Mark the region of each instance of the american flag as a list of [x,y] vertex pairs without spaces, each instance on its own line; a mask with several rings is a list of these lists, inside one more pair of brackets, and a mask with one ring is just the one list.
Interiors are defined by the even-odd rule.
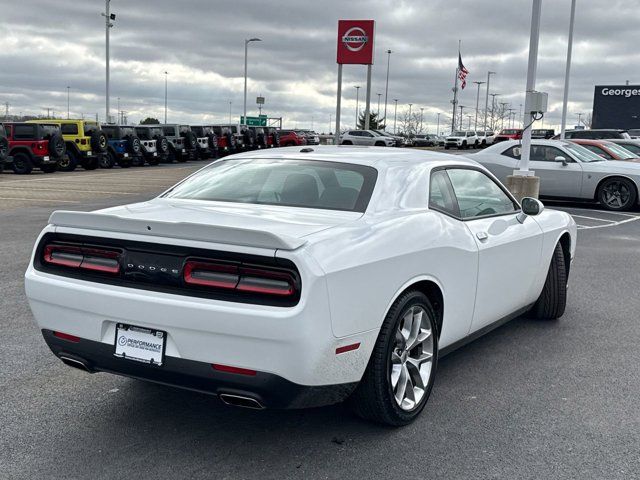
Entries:
[[466,85],[466,76],[467,76],[469,72],[462,63],[461,55],[459,52],[458,73],[458,77],[461,82],[461,89],[464,89]]

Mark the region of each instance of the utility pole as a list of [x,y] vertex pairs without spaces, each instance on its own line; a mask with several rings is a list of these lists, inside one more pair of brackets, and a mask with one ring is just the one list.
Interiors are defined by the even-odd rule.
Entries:
[[441,113],[439,111],[437,114],[437,131],[436,135],[439,136],[439,129],[440,117]]
[[569,87],[572,52],[573,35],[574,29],[575,16],[576,0],[571,0],[570,20],[567,53],[564,88],[561,124],[560,138],[565,140],[566,121]]
[[490,79],[491,75],[495,74],[497,72],[488,71],[487,76],[487,83],[485,101],[485,105],[484,124],[484,128],[485,132],[489,130],[488,127],[487,123],[488,105],[488,101],[490,88]]
[[9,109],[10,105],[9,102],[5,102],[4,104],[5,108],[5,120],[8,120],[9,113]]
[[576,113],[576,114],[578,117],[578,126],[582,125],[581,124],[581,118],[583,114],[584,116],[584,113]]
[[378,102],[377,113],[378,121],[380,118],[380,109],[381,93],[377,93],[378,98]]
[[[390,49],[386,51],[388,55],[387,72],[386,76],[385,97],[384,114],[385,122],[385,131],[386,129],[387,107],[388,88],[389,78],[390,56],[392,52]],[[395,133],[395,126],[394,128],[394,135]],[[395,125],[395,121],[394,119],[394,123]]]
[[67,86],[67,119],[71,118],[70,117],[70,86]]
[[411,134],[413,122],[411,115],[412,103],[409,103],[409,116],[408,114],[409,120],[409,124],[408,122],[409,128],[409,134],[408,132],[409,138],[411,138]]
[[395,104],[394,111],[394,136],[396,133],[396,125],[397,113],[397,109],[398,99],[394,99]]
[[423,112],[424,108],[422,106],[420,109],[420,133],[422,133],[423,121]]
[[500,111],[501,123],[501,129],[505,128],[504,127],[504,116],[507,109],[506,110],[506,105],[510,104],[507,102],[500,102],[501,107],[502,107]]
[[358,129],[359,111],[359,92],[360,86],[355,86],[356,92],[356,106],[355,125],[355,129]]
[[168,71],[164,71],[165,77],[165,87],[164,116],[164,124],[168,123],[167,122],[167,115],[168,95]]
[[249,42],[254,42],[263,41],[259,38],[251,38],[249,39],[245,39],[244,48],[245,46],[244,53],[244,97],[243,120],[243,125],[247,125],[247,69],[248,47]]
[[463,121],[463,109],[468,107],[461,105],[457,106],[460,110],[460,130],[464,130]]
[[105,12],[100,15],[105,16],[105,36],[106,50],[105,48],[106,56],[106,123],[110,123],[110,92],[109,88],[110,74],[110,68],[109,64],[110,60],[110,29],[115,25],[110,21],[115,20],[116,16],[115,14],[110,13],[110,0],[105,0]]
[[231,125],[232,115],[232,101],[229,101],[229,122]]
[[474,81],[474,82],[477,86],[476,108],[475,113],[475,117],[474,128],[477,132],[478,128],[478,124],[477,124],[479,108],[479,103],[480,87],[481,85],[487,83],[483,81]]
[[492,97],[491,119],[491,128],[494,129],[495,117],[495,104],[496,106],[495,98],[496,96],[500,96],[501,95],[497,93],[490,94],[491,98]]

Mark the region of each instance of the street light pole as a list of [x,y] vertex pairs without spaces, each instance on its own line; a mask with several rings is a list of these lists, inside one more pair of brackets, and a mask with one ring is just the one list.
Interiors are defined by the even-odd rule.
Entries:
[[491,124],[492,129],[494,128],[495,116],[495,103],[496,105],[495,98],[496,96],[500,96],[501,95],[497,93],[490,94],[490,95],[492,98],[491,120]]
[[502,107],[500,111],[501,123],[501,129],[505,128],[504,127],[504,115],[506,110],[506,105],[508,105],[508,102],[501,102],[499,103]]
[[70,86],[67,86],[67,119],[71,118],[70,117]]
[[232,101],[229,101],[229,122],[231,125],[232,115]]
[[423,121],[423,112],[424,108],[422,106],[420,109],[420,133],[422,133]]
[[497,72],[488,71],[487,78],[487,83],[485,101],[485,105],[484,124],[484,128],[485,132],[489,130],[487,125],[488,103],[489,94],[490,88],[490,79],[491,75],[495,74]]
[[165,77],[165,88],[164,109],[164,122],[166,125],[167,121],[167,115],[168,95],[168,71],[164,71]]
[[478,127],[477,123],[478,117],[479,105],[480,85],[487,83],[483,81],[474,81],[473,83],[477,84],[477,91],[476,104],[475,115],[474,128],[477,132],[477,127]]
[[[385,97],[384,115],[385,121],[385,131],[386,129],[387,106],[388,88],[389,78],[390,56],[392,52],[390,49],[388,51],[387,49],[388,59],[386,76]],[[395,133],[395,126],[394,128],[394,135]],[[395,121],[394,119],[394,123],[395,125]]]
[[565,77],[563,97],[563,102],[561,122],[561,127],[560,138],[565,140],[566,120],[568,101],[569,85],[572,51],[573,36],[575,16],[576,0],[572,0],[571,5],[570,16],[569,35],[568,40],[567,55]]
[[463,114],[463,109],[468,107],[461,105],[459,105],[460,113],[460,130],[464,130],[463,119],[464,119]]
[[106,123],[110,123],[110,90],[109,86],[110,78],[110,29],[115,25],[110,21],[115,19],[115,14],[110,14],[110,0],[105,0],[105,12],[100,15],[105,16],[105,39],[106,49],[105,48],[106,57],[106,107],[105,111],[106,115]]
[[395,104],[394,111],[394,136],[396,133],[396,127],[397,111],[397,107],[398,99],[394,99]]
[[437,114],[437,131],[436,135],[439,136],[439,129],[440,117],[441,113],[439,111]]
[[359,111],[359,92],[360,86],[355,86],[357,94],[356,99],[356,104],[355,129],[358,129]]
[[243,114],[243,120],[242,124],[247,126],[247,68],[248,48],[248,44],[251,42],[262,41],[258,38],[251,38],[249,39],[245,39],[244,50],[244,91]]
[[578,117],[578,126],[582,125],[581,124],[581,118],[583,114],[584,113],[576,113],[576,114]]
[[381,93],[377,93],[378,99],[378,103],[377,110],[378,122],[380,118],[380,109]]

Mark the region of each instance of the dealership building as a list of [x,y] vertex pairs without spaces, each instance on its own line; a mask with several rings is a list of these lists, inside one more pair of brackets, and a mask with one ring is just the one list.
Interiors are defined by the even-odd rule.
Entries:
[[597,129],[605,128],[626,129],[640,129],[640,85],[613,85],[609,86],[595,86],[593,109],[592,122],[591,127]]

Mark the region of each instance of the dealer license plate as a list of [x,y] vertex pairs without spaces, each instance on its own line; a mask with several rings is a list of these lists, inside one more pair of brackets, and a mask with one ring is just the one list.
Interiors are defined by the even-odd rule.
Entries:
[[117,324],[115,340],[115,356],[129,360],[137,361],[154,365],[162,366],[165,347],[166,332],[146,328],[123,324]]

